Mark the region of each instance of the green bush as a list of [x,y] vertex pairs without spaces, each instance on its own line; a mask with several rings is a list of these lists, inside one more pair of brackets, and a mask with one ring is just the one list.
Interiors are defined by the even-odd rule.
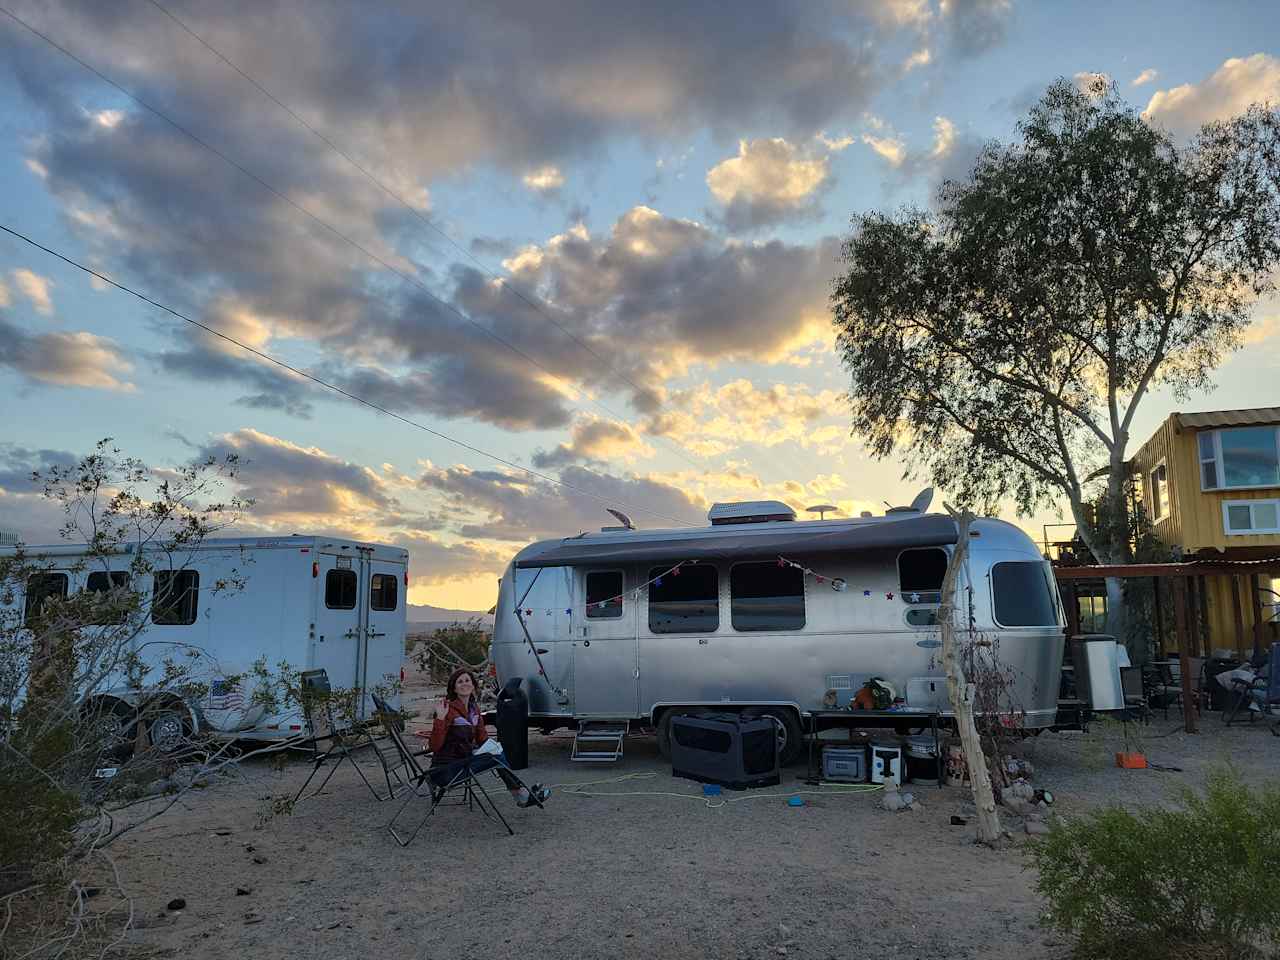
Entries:
[[1280,787],[1251,790],[1232,771],[1213,773],[1202,794],[1186,791],[1178,808],[1152,807],[1133,812],[1114,805],[1080,818],[1056,824],[1030,854],[1039,875],[1036,888],[1048,903],[1048,923],[1075,938],[1078,955],[1093,958],[1138,958],[1180,955],[1243,957],[1254,955],[1261,944],[1275,945],[1280,934]]

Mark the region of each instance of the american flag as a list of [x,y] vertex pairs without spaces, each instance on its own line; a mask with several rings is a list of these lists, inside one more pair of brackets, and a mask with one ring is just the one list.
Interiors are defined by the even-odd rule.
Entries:
[[208,709],[217,710],[237,709],[243,706],[243,698],[238,685],[231,681],[222,679],[211,682],[208,700]]

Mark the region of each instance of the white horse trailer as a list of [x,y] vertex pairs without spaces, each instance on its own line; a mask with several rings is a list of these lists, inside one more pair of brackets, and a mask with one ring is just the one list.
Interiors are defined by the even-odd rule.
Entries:
[[[252,703],[253,677],[244,677],[260,659],[273,674],[283,662],[296,671],[325,669],[331,689],[365,690],[356,709],[361,718],[372,711],[371,693],[383,689],[396,705],[405,647],[408,552],[401,548],[326,537],[293,535],[284,537],[207,539],[174,561],[162,553],[147,557],[154,571],[128,587],[157,599],[168,588],[177,601],[151,605],[149,618],[131,643],[141,659],[158,674],[167,657],[190,668],[191,678],[209,686],[209,692],[193,703],[170,697],[170,710],[152,714],[153,742],[163,743],[182,733],[205,732],[225,739],[273,741],[298,737],[305,725],[295,706],[276,714]],[[91,576],[118,583],[131,567],[132,553],[126,552],[80,565],[84,549],[71,545],[25,547],[26,556],[41,567],[40,593],[65,596],[77,591],[96,588]],[[122,677],[113,677],[92,695],[127,710],[157,690],[130,690]],[[244,579],[239,588],[215,589],[215,585],[233,576]],[[26,594],[19,590],[12,602],[27,615]],[[13,548],[0,548],[0,555],[13,554]],[[224,679],[243,676],[239,685]]]
[[[797,522],[785,503],[715,504],[707,528],[635,531],[629,524],[575,537],[531,544],[514,557],[501,581],[491,656],[501,683],[520,676],[530,704],[530,724],[547,728],[602,720],[653,723],[665,754],[671,717],[704,709],[751,711],[775,718],[784,755],[795,755],[805,717],[834,689],[842,707],[869,677],[886,678],[904,700],[904,722],[912,710],[950,713],[937,619],[942,579],[958,535],[950,517],[900,507],[883,516]],[[1016,526],[994,519],[978,519],[972,526],[970,558],[958,584],[975,628],[995,642],[1001,667],[1011,675],[1009,711],[1019,713],[1027,729],[1054,724],[1063,651],[1063,615],[1054,576],[1032,540]]]

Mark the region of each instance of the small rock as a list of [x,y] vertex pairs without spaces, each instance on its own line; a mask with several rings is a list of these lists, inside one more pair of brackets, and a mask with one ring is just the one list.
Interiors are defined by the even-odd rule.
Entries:
[[186,901],[182,898],[174,898],[167,903],[167,910],[172,911],[183,910],[186,906]]
[[780,946],[776,948],[776,952],[778,955],[785,956],[788,954],[788,949],[784,946]]
[[264,864],[268,862],[266,857],[260,854],[252,856],[252,861],[256,864]]
[[968,822],[968,817],[957,815],[952,815],[950,818],[950,824],[953,826],[965,826]]
[[258,923],[262,922],[264,918],[263,916],[252,913],[247,913],[244,917],[244,922],[246,925]]
[[230,836],[232,833],[232,831],[228,829],[221,829],[213,831],[216,836]]
[[1051,831],[1048,825],[1038,820],[1029,820],[1024,823],[1024,829],[1028,835],[1046,835]]
[[245,896],[250,895],[252,891],[251,888],[241,887],[237,887],[235,891],[235,896]]

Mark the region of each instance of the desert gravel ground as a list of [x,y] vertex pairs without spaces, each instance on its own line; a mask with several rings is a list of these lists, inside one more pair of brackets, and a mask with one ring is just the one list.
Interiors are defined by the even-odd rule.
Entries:
[[[516,835],[457,808],[443,811],[408,850],[397,847],[384,829],[399,803],[376,803],[349,768],[338,772],[323,795],[302,802],[291,816],[264,817],[267,796],[295,791],[311,768],[301,757],[278,769],[264,760],[188,796],[186,804],[134,832],[117,855],[140,920],[128,943],[144,955],[201,958],[395,957],[660,958],[1013,958],[1065,956],[1064,944],[1036,925],[1041,906],[1025,863],[1026,835],[1010,820],[1015,840],[1003,851],[973,845],[973,828],[949,825],[968,800],[967,788],[914,788],[924,807],[914,812],[886,813],[874,792],[850,795],[832,787],[805,787],[803,766],[785,771],[783,787],[725,795],[731,802],[709,807],[698,783],[672,778],[651,737],[633,735],[619,764],[575,764],[568,760],[571,741],[563,730],[550,738],[533,734],[525,779],[558,785],[545,811],[521,810],[492,782]],[[1169,801],[1184,787],[1198,785],[1213,766],[1232,759],[1247,779],[1260,783],[1280,776],[1280,742],[1261,723],[1225,729],[1216,715],[1204,718],[1201,735],[1181,735],[1176,713],[1141,730],[1150,759],[1182,770],[1117,770],[1112,759],[1122,732],[1096,725],[1089,735],[1047,734],[1026,743],[1019,752],[1036,766],[1036,783],[1055,792],[1058,810],[1069,814],[1109,800],[1136,803]],[[586,788],[595,795],[576,794],[571,784],[629,776],[633,778]],[[800,808],[787,805],[786,797],[814,789]],[[177,896],[187,901],[180,912],[164,908]],[[411,683],[411,697],[421,703],[426,690]]]

